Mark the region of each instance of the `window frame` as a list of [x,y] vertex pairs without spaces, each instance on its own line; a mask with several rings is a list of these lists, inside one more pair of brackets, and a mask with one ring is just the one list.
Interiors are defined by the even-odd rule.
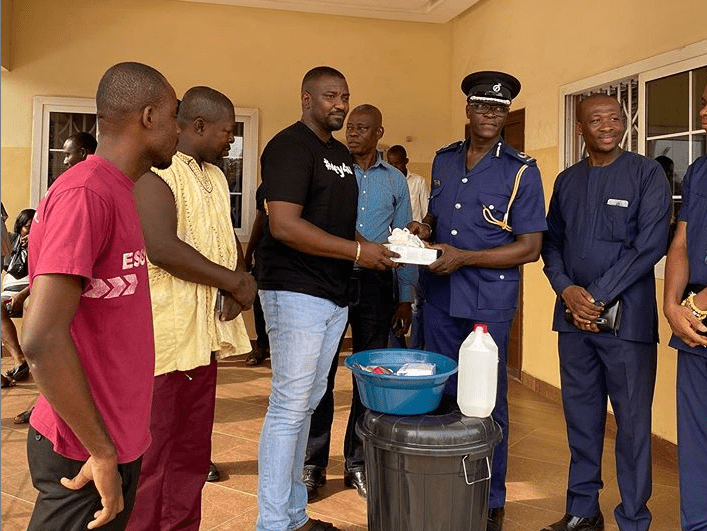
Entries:
[[[33,101],[33,123],[31,153],[30,203],[34,209],[47,192],[49,156],[49,120],[51,112],[96,114],[95,98],[34,96]],[[243,133],[243,171],[241,215],[241,227],[234,230],[241,242],[248,242],[256,212],[254,196],[257,186],[259,155],[259,109],[255,108],[235,107],[236,121],[244,122]]]

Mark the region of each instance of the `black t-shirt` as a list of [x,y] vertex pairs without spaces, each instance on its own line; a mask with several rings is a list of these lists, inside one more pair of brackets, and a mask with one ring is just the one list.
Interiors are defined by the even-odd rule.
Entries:
[[[265,148],[261,157],[261,171],[266,202],[283,201],[303,206],[302,218],[333,235],[351,240],[355,240],[355,230],[358,190],[351,157],[346,147],[334,138],[324,143],[303,122],[296,122],[273,137]],[[353,261],[311,255],[298,251],[274,239],[270,233],[269,220],[266,215],[263,238],[257,252],[260,266],[258,284],[259,289],[290,291],[302,293],[330,300],[341,306],[348,305],[347,284],[352,271]]]

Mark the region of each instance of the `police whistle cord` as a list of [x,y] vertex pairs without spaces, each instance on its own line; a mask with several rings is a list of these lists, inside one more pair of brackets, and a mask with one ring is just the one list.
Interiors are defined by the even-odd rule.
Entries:
[[490,208],[482,204],[483,215],[485,220],[489,223],[497,226],[504,230],[511,232],[513,228],[507,223],[512,204],[518,191],[521,177],[524,172],[528,167],[528,164],[521,166],[516,175],[514,185],[503,220],[498,220],[494,217]]

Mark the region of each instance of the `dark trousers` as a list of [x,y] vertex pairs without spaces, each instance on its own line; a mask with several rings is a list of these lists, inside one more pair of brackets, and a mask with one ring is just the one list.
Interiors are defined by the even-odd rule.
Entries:
[[201,493],[208,474],[211,449],[211,437],[214,415],[217,368],[215,359],[212,354],[211,364],[186,371],[176,371],[155,377],[150,428],[153,441],[143,457],[143,466],[134,510],[127,529],[131,531],[162,531],[183,530],[198,531],[201,519]]
[[[506,490],[505,482],[507,467],[508,441],[508,427],[507,380],[506,365],[508,340],[511,322],[503,322],[497,323],[487,322],[488,330],[497,346],[499,357],[496,403],[492,413],[493,420],[500,425],[503,435],[502,441],[494,448],[489,499],[489,508],[499,508],[505,506]],[[425,338],[427,350],[445,355],[458,362],[459,349],[464,340],[473,330],[474,325],[480,321],[452,317],[447,310],[439,308],[428,302],[425,307]],[[446,402],[456,402],[457,386],[458,381],[456,372],[447,382],[444,392]]]
[[[39,492],[27,531],[85,531],[89,522],[94,519],[94,513],[102,508],[100,496],[93,481],[78,490],[70,490],[60,484],[61,477],[74,478],[78,473],[85,462],[68,459],[54,452],[52,443],[30,426],[27,441],[27,455],[33,485]],[[133,507],[141,468],[141,458],[130,463],[117,465],[122,479],[122,490],[124,501],[124,508],[115,519],[99,529],[107,531],[121,531],[125,529]]]
[[[393,277],[391,271],[381,272],[366,270],[356,270],[353,275],[350,283],[351,299],[349,310],[349,323],[351,327],[353,352],[386,347],[388,335],[394,311]],[[329,372],[326,392],[312,416],[305,462],[305,467],[326,468],[328,464],[334,407],[333,391],[341,344],[340,344]],[[353,396],[344,443],[345,469],[349,471],[364,468],[364,461],[362,442],[355,432],[356,421],[367,411],[361,402],[355,379],[353,379]]]
[[617,480],[622,501],[613,511],[620,530],[645,531],[650,527],[651,515],[646,504],[651,494],[651,409],[655,384],[657,349],[656,344],[627,341],[608,334],[574,333],[561,333],[559,339],[561,389],[571,457],[568,482],[566,513],[582,517],[591,517],[599,513],[599,491],[603,486],[601,470],[608,396],[611,401],[617,425],[617,433],[615,449]]
[[262,349],[269,348],[269,339],[266,330],[266,326],[262,307],[259,296],[256,294],[253,305],[253,309],[255,329],[257,338],[256,341],[257,346]]
[[682,531],[707,531],[707,361],[706,357],[682,351],[678,352],[677,391],[678,455],[681,513]]

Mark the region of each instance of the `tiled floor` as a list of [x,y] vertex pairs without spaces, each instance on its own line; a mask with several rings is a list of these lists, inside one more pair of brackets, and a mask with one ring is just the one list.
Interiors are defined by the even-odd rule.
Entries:
[[[221,482],[205,485],[202,530],[235,531],[253,531],[257,512],[256,504],[257,472],[257,441],[266,407],[270,382],[270,372],[267,364],[256,368],[246,367],[240,357],[220,362],[216,417],[213,439],[213,457],[222,472]],[[561,408],[530,391],[517,382],[512,382],[509,395],[511,418],[510,453],[505,531],[535,531],[560,518],[564,511],[564,494],[569,456]],[[30,383],[2,390],[1,531],[25,530],[35,495],[27,470],[25,451],[26,425],[19,426],[12,424],[12,417],[30,404],[37,394],[34,385]],[[353,490],[343,487],[342,445],[351,394],[350,372],[343,368],[337,373],[336,414],[333,430],[332,456],[326,485],[319,500],[309,506],[309,515],[333,522],[347,531],[359,531],[367,529],[366,506]],[[649,506],[653,513],[652,531],[675,531],[679,529],[677,478],[674,455],[654,457],[654,489]],[[618,530],[611,513],[619,500],[613,457],[613,439],[607,437],[604,464],[605,487],[600,497],[608,531]],[[10,360],[3,358],[2,371],[10,367]]]

